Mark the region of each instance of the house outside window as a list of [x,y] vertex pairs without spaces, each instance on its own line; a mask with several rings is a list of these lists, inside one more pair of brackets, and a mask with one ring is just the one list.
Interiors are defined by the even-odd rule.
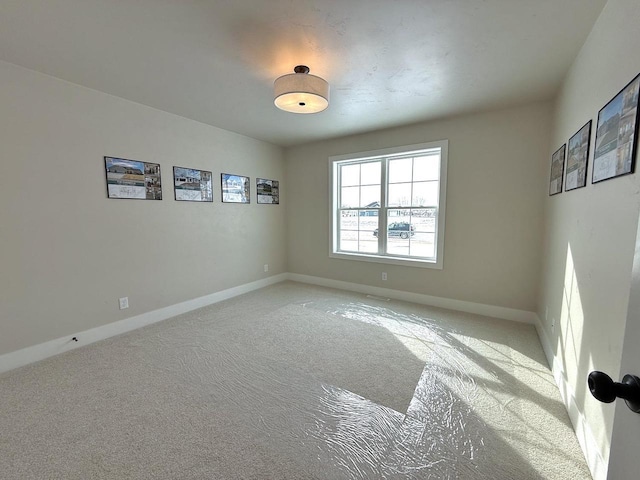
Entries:
[[332,188],[331,209],[330,257],[443,269],[444,228],[447,168],[448,140],[435,142],[329,157],[330,180]]

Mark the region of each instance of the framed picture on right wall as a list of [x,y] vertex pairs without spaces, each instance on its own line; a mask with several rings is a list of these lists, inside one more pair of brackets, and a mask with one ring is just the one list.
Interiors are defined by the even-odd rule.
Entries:
[[578,132],[571,137],[568,143],[568,150],[566,171],[565,180],[565,192],[586,186],[587,168],[592,121],[590,119]]
[[640,84],[640,75],[638,75],[625,87],[604,107],[600,111],[598,116],[593,167],[592,184],[623,175],[633,173],[635,165],[636,149],[636,142],[638,131],[638,107]]
[[562,187],[566,149],[566,144],[564,144],[552,155],[549,195],[551,196],[562,192]]

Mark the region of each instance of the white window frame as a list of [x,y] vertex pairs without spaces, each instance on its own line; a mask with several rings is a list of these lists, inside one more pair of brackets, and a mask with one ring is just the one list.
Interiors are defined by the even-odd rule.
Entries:
[[[427,268],[443,269],[445,220],[446,214],[446,196],[448,153],[448,140],[441,140],[426,143],[334,156],[329,157],[329,218],[330,222],[329,243],[329,257],[334,258]],[[350,161],[362,161],[416,154],[426,150],[431,150],[440,148],[440,169],[438,214],[435,237],[436,241],[435,260],[421,258],[407,257],[370,253],[342,252],[338,250],[339,216],[338,193],[338,164]],[[387,183],[386,172],[382,172],[383,191],[387,190]],[[381,226],[381,235],[386,232],[386,224]],[[381,202],[381,208],[386,201],[384,193]],[[386,233],[383,237],[383,242],[386,238]]]

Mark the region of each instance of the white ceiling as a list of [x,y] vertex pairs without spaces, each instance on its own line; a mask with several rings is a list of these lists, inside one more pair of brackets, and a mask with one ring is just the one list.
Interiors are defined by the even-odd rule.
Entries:
[[[1,0],[0,5],[0,59],[143,104],[283,146],[471,112],[552,98],[607,0],[149,0]],[[309,65],[312,73],[323,77],[331,84],[331,102],[327,111],[314,115],[293,115],[278,110],[273,104],[272,90],[275,77],[291,72],[297,64]]]

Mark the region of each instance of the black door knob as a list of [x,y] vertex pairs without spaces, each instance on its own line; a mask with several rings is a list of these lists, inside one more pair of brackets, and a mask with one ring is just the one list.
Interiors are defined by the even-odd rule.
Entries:
[[640,380],[637,376],[629,375],[624,376],[622,382],[614,382],[610,376],[600,371],[592,371],[588,377],[588,384],[591,394],[598,400],[605,403],[611,403],[617,398],[624,399],[628,407],[636,413],[640,413]]

